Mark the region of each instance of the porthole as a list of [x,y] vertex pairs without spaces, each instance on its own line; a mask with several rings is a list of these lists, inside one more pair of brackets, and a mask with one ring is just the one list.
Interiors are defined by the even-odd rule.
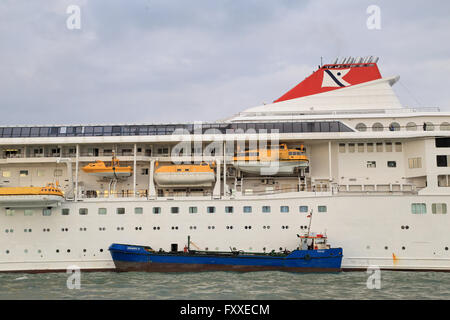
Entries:
[[358,123],[355,128],[357,130],[361,132],[363,132],[367,131],[367,126],[363,123]]
[[417,127],[416,123],[412,122],[408,122],[410,123],[407,123],[406,128],[407,131],[417,131]]
[[449,131],[450,129],[450,123],[446,122],[442,122],[444,123],[441,123],[440,128],[441,131]]
[[372,126],[372,131],[379,132],[379,131],[383,131],[383,129],[384,129],[382,124],[378,122],[376,124],[375,122]]
[[389,131],[400,131],[400,127],[399,123],[395,122],[392,122],[389,126]]

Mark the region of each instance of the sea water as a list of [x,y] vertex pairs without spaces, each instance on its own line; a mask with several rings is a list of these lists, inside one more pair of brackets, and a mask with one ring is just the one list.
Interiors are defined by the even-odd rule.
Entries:
[[348,272],[324,274],[314,273],[294,273],[269,271],[241,273],[229,272],[174,273],[114,272],[81,272],[75,282],[72,274],[58,273],[25,274],[17,273],[0,273],[0,299],[139,299],[216,300],[258,300],[353,299],[450,299],[450,273],[440,272],[404,272],[380,271],[375,282],[374,273],[360,272]]

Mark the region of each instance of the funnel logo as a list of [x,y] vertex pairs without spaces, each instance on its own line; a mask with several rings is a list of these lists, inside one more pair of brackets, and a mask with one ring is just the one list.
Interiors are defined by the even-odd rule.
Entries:
[[344,80],[342,79],[350,70],[351,69],[341,70],[343,69],[333,70],[325,69],[323,75],[322,88],[325,87],[342,87],[349,86],[350,84]]

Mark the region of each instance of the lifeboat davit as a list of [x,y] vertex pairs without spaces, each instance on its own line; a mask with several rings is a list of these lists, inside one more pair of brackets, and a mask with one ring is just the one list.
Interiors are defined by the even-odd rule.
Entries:
[[118,178],[131,177],[133,170],[131,166],[120,166],[119,161],[114,155],[112,158],[111,165],[109,166],[106,165],[105,162],[98,160],[94,163],[90,163],[82,168],[83,171],[91,175],[108,178]]
[[161,187],[211,187],[215,180],[215,172],[211,165],[207,163],[203,163],[199,164],[163,165],[157,167],[154,174],[154,180],[157,185]]
[[48,184],[44,187],[0,187],[0,204],[9,207],[49,207],[56,206],[64,200],[64,194],[59,188],[59,187],[52,184]]
[[283,175],[292,174],[295,168],[304,168],[309,166],[309,161],[305,153],[305,150],[303,145],[298,149],[288,149],[287,144],[281,144],[278,146],[273,148],[263,149],[245,150],[247,151],[237,153],[233,160],[233,165],[235,168],[248,173],[260,175],[274,175],[278,174]]

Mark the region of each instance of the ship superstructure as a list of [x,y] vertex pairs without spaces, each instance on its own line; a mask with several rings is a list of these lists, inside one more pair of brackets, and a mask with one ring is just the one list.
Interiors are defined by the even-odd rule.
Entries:
[[260,252],[282,251],[294,246],[295,234],[306,231],[310,212],[314,211],[314,230],[324,230],[334,245],[344,248],[343,269],[363,269],[369,266],[398,270],[450,270],[447,203],[450,195],[450,113],[441,112],[436,108],[403,108],[392,89],[399,77],[382,78],[375,57],[338,59],[332,64],[321,66],[302,82],[272,103],[248,109],[226,120],[209,123],[99,125],[4,126],[0,128],[0,195],[2,188],[32,188],[58,182],[63,195],[50,203],[43,201],[26,205],[21,201],[0,201],[0,271],[31,271],[64,270],[72,264],[84,269],[104,270],[115,268],[107,248],[113,243],[132,243],[169,251],[185,247],[187,236],[192,236],[202,250],[221,251],[230,249]]

